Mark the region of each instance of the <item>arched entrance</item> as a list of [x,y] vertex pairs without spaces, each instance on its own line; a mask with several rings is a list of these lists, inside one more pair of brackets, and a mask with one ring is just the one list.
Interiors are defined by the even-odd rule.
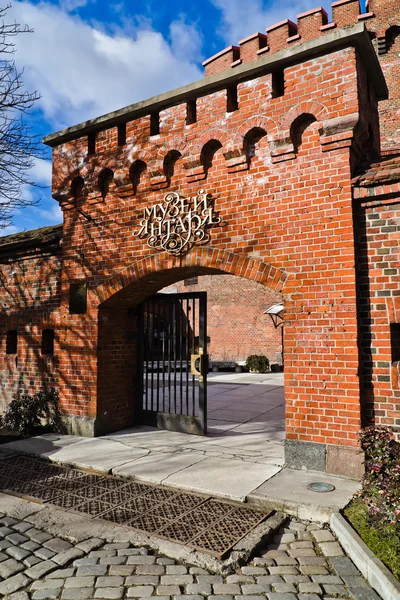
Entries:
[[[195,355],[207,353],[205,319],[205,298],[186,295],[174,305],[171,296],[162,302],[157,292],[177,282],[196,276],[229,274],[248,279],[281,294],[287,275],[283,272],[257,259],[239,256],[229,252],[202,247],[194,250],[186,256],[177,258],[162,254],[146,257],[96,290],[95,296],[102,301],[98,308],[98,361],[96,430],[98,435],[123,428],[141,422],[145,422],[172,429],[204,434],[205,430],[200,408],[206,403],[205,366],[200,376],[187,376]],[[144,331],[152,329],[152,337],[157,331],[157,339],[151,355],[148,346],[148,339],[144,342]],[[167,378],[168,392],[166,388],[165,372],[175,360],[185,365],[174,369],[172,380]],[[184,418],[177,424],[175,416],[176,411],[177,394],[179,408],[186,403]],[[171,396],[176,408],[167,412],[172,416],[167,419],[165,406],[171,406]],[[169,337],[173,334],[177,338],[167,343],[160,341],[164,334]],[[137,404],[145,386],[146,404]],[[164,417],[156,417],[155,412],[164,413]],[[187,373],[181,378],[176,372]],[[183,378],[187,387],[181,388]]]

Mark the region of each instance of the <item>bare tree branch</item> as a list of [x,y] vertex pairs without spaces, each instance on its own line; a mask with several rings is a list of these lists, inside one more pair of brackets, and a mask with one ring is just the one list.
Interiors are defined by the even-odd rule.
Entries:
[[6,23],[7,13],[11,5],[0,8],[0,230],[12,223],[12,218],[16,209],[38,203],[29,196],[23,195],[23,185],[37,185],[29,178],[29,173],[35,163],[35,159],[42,155],[39,137],[32,134],[23,117],[40,97],[38,93],[25,90],[22,78],[23,71],[18,71],[14,61],[10,56],[15,52],[14,38],[18,35],[33,32],[28,26],[21,27],[18,22]]

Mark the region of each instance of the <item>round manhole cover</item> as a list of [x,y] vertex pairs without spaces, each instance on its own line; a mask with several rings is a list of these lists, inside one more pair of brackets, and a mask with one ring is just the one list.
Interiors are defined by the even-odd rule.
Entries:
[[49,441],[58,441],[60,438],[56,436],[50,434],[46,434],[42,436],[41,437]]
[[312,482],[305,487],[310,490],[316,492],[322,493],[331,492],[335,490],[335,486],[332,485],[327,483],[321,482]]

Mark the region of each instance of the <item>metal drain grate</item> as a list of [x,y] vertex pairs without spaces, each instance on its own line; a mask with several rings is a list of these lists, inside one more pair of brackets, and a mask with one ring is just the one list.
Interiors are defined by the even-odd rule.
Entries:
[[113,523],[133,528],[140,531],[155,534],[171,541],[187,545],[220,558],[224,557],[240,539],[265,519],[269,515],[260,510],[246,508],[230,502],[222,501],[194,494],[175,491],[159,486],[128,481],[105,475],[99,475],[52,464],[46,461],[19,455],[0,461],[0,489],[9,492],[45,502],[57,507],[82,513]]

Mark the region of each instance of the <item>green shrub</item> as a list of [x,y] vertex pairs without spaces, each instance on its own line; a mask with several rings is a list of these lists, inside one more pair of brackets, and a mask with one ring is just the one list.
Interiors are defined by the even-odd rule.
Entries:
[[13,431],[25,436],[35,434],[38,430],[46,428],[55,431],[59,431],[61,427],[61,423],[59,407],[59,394],[54,388],[46,389],[42,388],[32,395],[24,394],[15,394],[14,398],[5,411],[1,419],[1,425]]
[[400,443],[396,442],[390,430],[386,428],[372,426],[360,431],[361,446],[365,453],[365,473],[362,483],[362,488],[343,512],[359,535],[372,551],[391,570],[395,577],[400,578]]
[[365,452],[366,462],[366,471],[363,480],[363,487],[360,493],[360,497],[366,505],[372,522],[378,524],[395,524],[399,529],[400,535],[400,443],[396,442],[389,429],[373,427],[368,427],[361,432],[360,437],[362,448]]
[[269,361],[267,357],[263,355],[250,355],[246,361],[246,368],[250,371],[254,371],[258,372],[263,373],[267,372],[269,368]]

